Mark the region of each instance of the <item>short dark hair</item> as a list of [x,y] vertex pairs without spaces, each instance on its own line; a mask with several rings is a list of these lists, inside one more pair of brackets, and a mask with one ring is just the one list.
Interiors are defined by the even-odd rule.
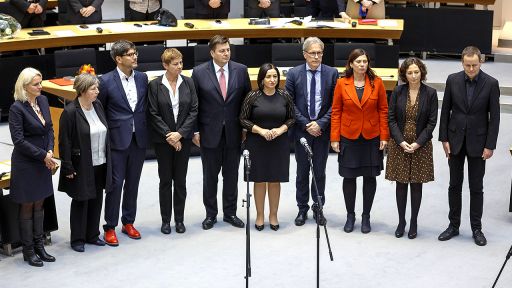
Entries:
[[367,57],[368,65],[366,73],[368,76],[370,80],[370,82],[373,88],[373,86],[374,80],[377,76],[375,72],[371,69],[370,62],[371,61],[370,57],[365,49],[357,48],[353,50],[352,50],[348,57],[347,63],[345,68],[344,77],[348,78],[353,76],[353,70],[351,66],[350,68],[350,64],[355,61],[358,57],[365,55]]
[[225,36],[221,35],[214,35],[210,40],[208,44],[209,47],[211,51],[214,51],[217,45],[221,44],[225,44],[228,43],[229,45],[229,38]]
[[426,66],[425,65],[419,58],[415,57],[409,57],[402,63],[399,69],[399,79],[405,83],[409,83],[408,82],[406,75],[407,71],[409,67],[410,66],[414,64],[417,65],[421,73],[421,80],[422,82],[426,80],[427,70]]
[[257,78],[257,81],[259,90],[263,91],[264,85],[263,86],[263,81],[265,78],[268,71],[273,69],[276,70],[278,79],[277,78],[277,83],[275,88],[278,89],[279,87],[280,77],[280,73],[278,69],[274,64],[270,63],[265,63],[260,66]]
[[479,61],[482,61],[482,56],[481,52],[477,47],[473,46],[468,46],[462,50],[461,60],[463,61],[465,56],[471,57],[475,55],[477,55],[479,59]]
[[88,91],[88,89],[94,85],[99,85],[99,83],[98,78],[94,75],[88,73],[84,73],[75,77],[73,87],[77,93],[77,97],[83,96],[81,95]]
[[116,62],[116,57],[125,55],[130,49],[136,49],[135,45],[131,41],[125,40],[119,40],[115,42],[114,42],[111,48],[110,54],[112,59]]

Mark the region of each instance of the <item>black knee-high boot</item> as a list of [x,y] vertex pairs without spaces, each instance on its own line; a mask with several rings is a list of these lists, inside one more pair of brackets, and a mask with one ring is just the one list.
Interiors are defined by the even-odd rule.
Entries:
[[407,192],[408,184],[406,183],[402,183],[397,181],[396,184],[396,200],[399,218],[399,222],[395,232],[395,237],[399,238],[403,236],[406,224],[405,216],[406,212],[407,196]]
[[34,238],[34,249],[35,253],[42,261],[49,262],[55,262],[56,258],[46,252],[44,246],[44,234],[43,230],[44,214],[44,210],[40,210],[38,211],[34,211]]
[[43,262],[36,255],[34,250],[33,231],[33,219],[19,219],[20,229],[20,234],[21,240],[23,247],[22,252],[24,261],[27,261],[29,265],[37,267],[43,267]]

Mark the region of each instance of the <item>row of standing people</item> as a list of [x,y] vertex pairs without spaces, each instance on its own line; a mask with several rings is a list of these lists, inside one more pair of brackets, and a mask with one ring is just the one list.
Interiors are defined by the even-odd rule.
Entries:
[[[74,84],[78,98],[66,106],[60,121],[59,145],[62,163],[58,188],[73,197],[71,208],[71,248],[82,253],[86,244],[118,246],[116,231],[122,195],[122,232],[135,240],[142,237],[133,225],[136,215],[138,187],[148,139],[154,143],[158,162],[160,205],[163,233],[170,234],[173,209],[176,233],[185,233],[184,216],[187,165],[192,143],[200,146],[203,166],[203,202],[207,213],[201,227],[211,229],[217,221],[217,183],[220,170],[223,176],[222,195],[223,221],[241,229],[245,225],[236,215],[238,172],[242,141],[250,151],[253,164],[249,180],[253,181],[257,214],[255,224],[257,230],[264,229],[264,200],[268,191],[270,206],[269,224],[272,230],[279,230],[277,214],[281,182],[287,182],[289,177],[288,130],[294,134],[297,165],[296,194],[298,213],[294,223],[299,227],[307,221],[310,195],[313,199],[313,217],[324,226],[327,220],[319,211],[309,178],[309,161],[298,139],[305,138],[312,148],[314,168],[321,201],[325,202],[325,170],[329,146],[338,153],[339,173],[343,178],[343,191],[347,210],[346,233],[354,229],[355,217],[356,178],[363,176],[363,207],[361,232],[371,232],[370,213],[376,189],[376,178],[383,168],[383,149],[389,145],[389,153],[386,178],[397,182],[397,200],[399,222],[395,235],[400,238],[404,234],[407,185],[411,183],[412,211],[408,238],[416,238],[422,183],[433,180],[432,146],[431,140],[437,117],[437,93],[425,84],[426,68],[418,58],[406,59],[400,69],[400,78],[406,83],[396,87],[391,97],[389,113],[383,81],[371,70],[369,57],[362,48],[351,51],[344,76],[338,79],[337,70],[322,63],[324,42],[314,36],[306,39],[303,46],[305,63],[288,71],[285,89],[279,89],[279,69],[271,64],[262,64],[258,77],[258,90],[252,92],[247,67],[230,60],[229,38],[216,35],[209,42],[212,60],[195,67],[191,78],[182,75],[182,56],[177,49],[167,49],[161,57],[166,73],[149,83],[146,74],[136,71],[138,54],[133,43],[121,40],[112,45],[111,55],[118,67],[98,79],[88,74],[78,75]],[[438,240],[447,240],[458,234],[464,158],[468,158],[471,198],[471,221],[475,243],[485,246],[486,240],[481,231],[483,167],[495,148],[499,122],[499,90],[497,81],[480,70],[480,53],[476,47],[467,47],[462,54],[463,71],[449,76],[442,108],[439,139],[442,143],[450,163],[449,213],[450,225]],[[15,202],[21,203],[20,218],[24,257],[31,265],[42,266],[42,261],[54,261],[41,244],[42,202],[53,192],[50,170],[56,166],[53,157],[53,132],[47,98],[40,97],[42,76],[37,70],[28,67],[20,75],[16,84],[15,101],[10,110],[10,129],[13,142],[11,193]],[[100,238],[99,226],[103,188],[106,192],[104,238]],[[37,183],[26,181],[26,175],[32,175]]]

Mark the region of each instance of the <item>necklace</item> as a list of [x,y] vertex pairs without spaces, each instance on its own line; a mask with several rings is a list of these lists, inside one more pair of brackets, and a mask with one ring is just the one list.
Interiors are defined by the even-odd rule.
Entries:
[[29,101],[30,104],[32,108],[36,113],[36,114],[41,115],[41,111],[40,108],[35,100],[34,101],[33,103]]

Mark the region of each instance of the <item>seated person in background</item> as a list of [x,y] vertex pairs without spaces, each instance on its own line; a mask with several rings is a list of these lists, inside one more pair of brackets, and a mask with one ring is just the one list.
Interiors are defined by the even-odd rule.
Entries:
[[195,0],[194,5],[196,12],[196,18],[201,19],[227,19],[230,11],[230,0]]
[[342,14],[345,10],[345,0],[306,0],[306,4],[308,9],[308,14],[317,19],[327,19],[331,20],[335,17],[337,17]]
[[158,14],[159,10],[162,6],[162,0],[125,0],[125,21],[139,21],[154,20],[156,15]]
[[59,18],[59,25],[82,24],[92,24],[101,23],[102,19],[102,14],[101,7],[104,1],[105,0],[59,0],[58,4]]
[[248,0],[248,8],[246,17],[251,18],[258,18],[262,17],[277,18],[280,16],[280,0]]
[[385,7],[384,0],[347,0],[347,3],[345,12],[341,12],[340,15],[346,23],[353,18],[358,19],[363,19],[367,18],[372,19],[385,19]]
[[47,0],[40,0],[35,3],[37,1],[29,0],[9,0],[9,4],[15,9],[11,9],[11,16],[13,17],[21,24],[22,28],[43,27],[44,25],[46,5],[47,5]]

